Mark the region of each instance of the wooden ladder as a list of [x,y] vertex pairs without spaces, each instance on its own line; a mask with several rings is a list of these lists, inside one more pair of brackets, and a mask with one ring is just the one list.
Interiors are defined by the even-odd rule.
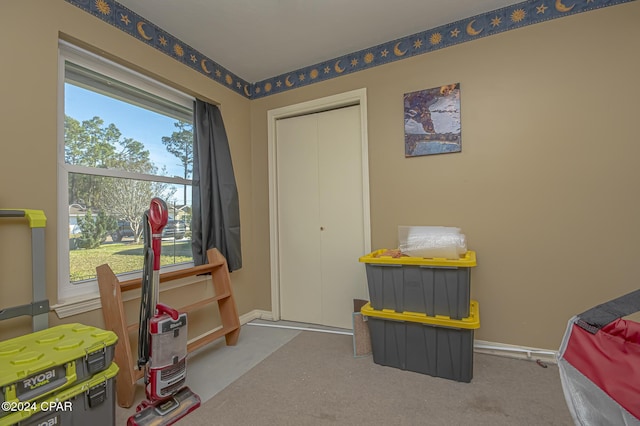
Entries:
[[[139,323],[127,324],[122,297],[122,292],[140,288],[142,279],[139,278],[120,282],[109,266],[105,264],[96,268],[105,325],[107,329],[116,333],[118,340],[115,349],[115,361],[119,368],[119,372],[116,379],[117,399],[119,406],[127,408],[133,404],[135,396],[135,388],[137,381],[143,377],[144,372],[136,368],[138,358],[133,356],[129,339],[129,333],[138,329]],[[208,264],[160,274],[160,283],[210,273],[215,295],[211,297],[177,309],[179,311],[188,313],[213,303],[217,302],[221,320],[222,326],[189,341],[187,348],[188,354],[193,351],[224,336],[227,345],[232,346],[236,345],[240,329],[240,324],[236,304],[234,299],[226,260],[218,250],[214,248],[207,252]]]

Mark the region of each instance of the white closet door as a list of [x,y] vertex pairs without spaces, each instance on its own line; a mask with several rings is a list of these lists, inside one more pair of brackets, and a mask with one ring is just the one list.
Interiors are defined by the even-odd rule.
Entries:
[[322,291],[322,277],[319,260],[321,255],[318,223],[319,219],[317,140],[317,119],[314,114],[277,121],[277,169],[279,213],[280,280],[281,314],[283,319],[312,323],[322,323],[322,308],[320,303]]
[[365,267],[357,259],[365,253],[360,112],[359,105],[277,121],[277,160],[281,318],[287,320],[298,321],[351,329],[353,298],[367,298]]
[[364,222],[362,183],[362,157],[360,119],[360,106],[353,106],[318,114],[319,199],[321,235],[322,305],[323,324],[345,328],[352,328],[353,298],[367,299],[365,266],[357,261],[364,253]]

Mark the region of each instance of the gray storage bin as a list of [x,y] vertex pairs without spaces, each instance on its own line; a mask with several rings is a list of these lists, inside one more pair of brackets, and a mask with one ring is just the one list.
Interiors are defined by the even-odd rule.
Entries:
[[409,257],[394,258],[376,257],[379,251],[359,259],[365,263],[369,294],[372,307],[377,310],[389,309],[398,312],[412,312],[423,313],[429,316],[443,315],[455,319],[461,319],[469,316],[470,296],[470,267],[477,265],[474,252],[468,251],[464,258],[458,260],[417,258]]
[[[373,310],[369,305],[362,308],[362,312],[367,318],[372,343],[373,360],[377,364],[462,382],[471,382],[473,375],[473,360],[474,330],[479,327],[479,320],[477,302],[471,302],[471,316],[461,321],[449,320],[449,327],[437,324],[447,324],[440,319],[432,318],[422,315],[391,313]],[[426,323],[432,319],[436,324]]]

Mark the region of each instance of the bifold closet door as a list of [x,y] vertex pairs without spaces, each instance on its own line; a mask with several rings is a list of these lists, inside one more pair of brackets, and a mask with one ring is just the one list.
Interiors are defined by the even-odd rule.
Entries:
[[365,254],[360,109],[359,105],[281,120],[277,124],[278,209],[279,213],[280,302],[282,319],[346,328],[352,327],[353,298],[367,298],[365,267],[358,262],[358,258]]
[[280,296],[281,319],[318,324],[322,323],[322,277],[320,259],[321,254],[319,232],[319,207],[318,188],[319,184],[318,167],[318,148],[317,117],[313,114],[285,119],[277,121],[277,171],[279,248]]

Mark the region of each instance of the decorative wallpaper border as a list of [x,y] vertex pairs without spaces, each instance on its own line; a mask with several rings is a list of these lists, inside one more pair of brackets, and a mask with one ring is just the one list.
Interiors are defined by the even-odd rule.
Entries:
[[147,20],[113,0],[65,0],[68,2],[105,21],[217,82],[250,99],[256,99],[371,68],[480,38],[558,18],[614,5],[630,2],[636,0],[529,0],[510,6],[411,35],[356,52],[253,83],[248,82]]
[[246,97],[251,98],[253,84],[239,77],[232,72],[170,34],[146,19],[113,0],[66,0],[67,2],[80,8],[136,38],[217,82]]

